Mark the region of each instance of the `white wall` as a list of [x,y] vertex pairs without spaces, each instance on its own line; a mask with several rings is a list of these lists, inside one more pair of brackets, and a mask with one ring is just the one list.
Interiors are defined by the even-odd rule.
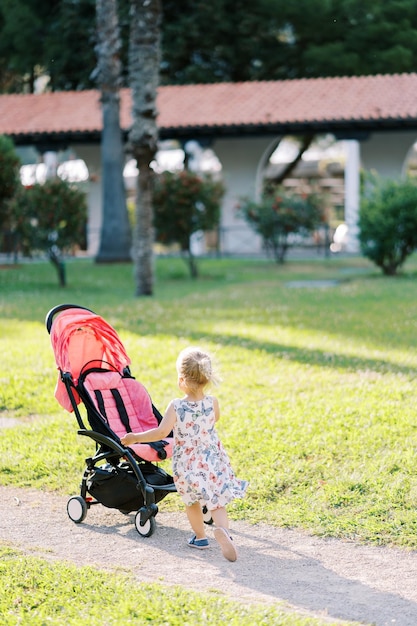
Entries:
[[360,143],[361,162],[362,166],[365,170],[376,170],[382,177],[398,178],[402,176],[404,172],[404,163],[411,147],[417,140],[417,131],[383,131],[377,132],[371,134],[370,138]]
[[247,224],[245,220],[237,215],[239,202],[243,197],[255,198],[256,190],[258,165],[271,142],[270,136],[262,138],[245,138],[219,139],[213,142],[212,148],[221,162],[223,178],[226,187],[226,191],[223,202],[221,221],[221,251],[225,254],[250,254],[262,252],[262,241]]

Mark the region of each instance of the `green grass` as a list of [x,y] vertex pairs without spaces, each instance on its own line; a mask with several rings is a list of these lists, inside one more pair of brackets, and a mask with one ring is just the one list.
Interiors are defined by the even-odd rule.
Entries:
[[201,594],[186,592],[177,587],[163,588],[159,585],[137,584],[133,577],[122,571],[117,573],[105,573],[91,567],[78,568],[68,564],[53,564],[34,556],[25,556],[12,548],[0,546],[0,578],[3,582],[0,600],[1,626],[15,626],[25,624],[32,626],[56,625],[78,626],[82,623],[98,623],[104,626],[116,626],[123,624],[169,626],[188,626],[229,624],[233,626],[252,626],[256,624],[268,626],[322,626],[332,624],[323,620],[299,616],[279,608],[258,605],[252,606],[229,601],[214,593]]
[[[155,404],[161,409],[177,394],[175,360],[179,350],[191,343],[201,344],[216,354],[224,381],[217,391],[223,414],[218,428],[238,476],[251,480],[248,497],[229,506],[231,518],[304,529],[314,534],[417,549],[417,409],[415,401],[417,306],[417,258],[412,258],[399,278],[385,278],[364,259],[313,259],[304,262],[290,261],[283,268],[266,261],[212,259],[200,261],[201,279],[192,281],[180,259],[158,259],[154,298],[135,298],[132,265],[97,265],[85,259],[67,263],[68,287],[60,290],[53,268],[47,263],[34,263],[0,269],[0,417],[17,420],[17,425],[0,431],[0,483],[77,494],[85,457],[92,453],[90,441],[77,436],[76,419],[61,408],[53,397],[57,371],[44,321],[47,310],[64,301],[93,308],[117,329],[132,360],[132,371],[147,387]],[[95,579],[88,568],[77,569],[26,557],[5,547],[0,570],[8,590],[0,600],[0,613],[7,616],[5,624],[79,623],[81,606],[90,618],[99,610],[102,624],[112,624],[116,618],[127,623],[150,623],[166,603],[166,616],[155,624],[195,624],[195,614],[201,616],[201,623],[319,624],[304,618],[233,605],[213,595],[202,596],[157,586],[141,586],[133,593],[132,581],[121,574],[108,578],[106,593],[102,594],[103,577],[97,577],[100,602],[94,601]],[[299,286],[299,281],[338,280],[336,285],[326,288]],[[165,498],[162,508],[182,509],[178,497]]]
[[[230,505],[231,518],[304,529],[318,535],[417,549],[417,406],[415,401],[417,314],[417,259],[413,257],[398,278],[386,278],[364,259],[314,259],[288,262],[283,268],[267,261],[215,259],[200,261],[201,279],[192,281],[180,259],[158,259],[155,297],[135,299],[132,265],[102,266],[86,260],[68,262],[68,288],[60,290],[52,267],[41,262],[0,270],[0,417],[19,418],[19,426],[0,431],[0,483],[76,494],[85,457],[92,452],[88,441],[76,436],[76,420],[59,407],[53,395],[57,372],[44,321],[47,310],[60,302],[71,302],[92,308],[116,328],[132,360],[132,371],[149,389],[154,402],[162,411],[176,393],[175,359],[182,347],[195,342],[211,350],[219,361],[223,382],[217,391],[223,414],[218,428],[238,476],[251,481],[247,498]],[[339,284],[326,288],[294,286],[294,281],[337,280]],[[166,498],[161,506],[173,509],[182,508],[178,497]]]
[[[189,279],[180,259],[158,260],[155,298],[135,298],[131,265],[101,266],[85,260],[68,263],[69,287],[60,290],[51,266],[40,263],[0,271],[1,303],[0,339],[2,359],[0,366],[0,408],[2,415],[22,418],[20,427],[1,432],[0,481],[62,492],[77,491],[80,473],[89,444],[77,436],[75,419],[60,408],[53,395],[57,369],[43,321],[49,308],[65,300],[93,308],[116,328],[131,357],[133,373],[145,384],[160,410],[178,393],[174,365],[178,351],[190,343],[200,343],[216,354],[224,381],[217,391],[223,410],[219,430],[239,476],[250,479],[249,497],[230,506],[232,517],[306,529],[312,533],[417,548],[417,473],[414,466],[417,444],[417,410],[414,395],[416,369],[417,285],[412,260],[401,277],[385,278],[363,260],[336,259],[290,262],[282,268],[265,261],[209,260],[201,262],[202,278],[196,282]],[[328,288],[290,286],[296,280],[339,279],[341,283]],[[167,506],[181,506],[175,498]]]

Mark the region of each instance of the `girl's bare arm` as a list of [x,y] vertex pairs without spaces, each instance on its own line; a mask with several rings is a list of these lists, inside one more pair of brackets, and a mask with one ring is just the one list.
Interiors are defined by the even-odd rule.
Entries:
[[176,420],[176,414],[174,408],[172,401],[168,406],[162,420],[158,427],[139,433],[128,433],[120,439],[123,445],[131,445],[135,443],[148,443],[160,440],[169,435],[173,428]]

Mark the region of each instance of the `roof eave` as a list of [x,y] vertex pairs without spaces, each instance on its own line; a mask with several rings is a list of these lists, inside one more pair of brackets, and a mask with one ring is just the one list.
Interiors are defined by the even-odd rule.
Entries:
[[[160,140],[171,139],[176,139],[180,141],[186,141],[190,139],[196,139],[213,141],[217,138],[232,138],[246,136],[266,136],[300,135],[313,132],[315,134],[332,133],[340,139],[364,139],[372,132],[383,130],[417,130],[417,118],[394,118],[335,120],[316,120],[261,124],[244,124],[213,126],[203,125],[176,127],[159,127],[159,136]],[[62,149],[72,144],[99,144],[101,140],[101,131],[97,129],[90,131],[64,131],[60,132],[12,133],[8,135],[18,147],[30,144],[43,147],[47,149]],[[125,142],[128,137],[128,129],[124,129],[122,132]]]
[[58,150],[65,149],[72,144],[96,144],[101,142],[101,131],[97,130],[93,131],[75,131],[49,132],[21,133],[12,133],[8,134],[16,146],[36,145],[38,148],[46,146],[44,150],[53,149]]
[[369,120],[370,119],[297,121],[282,123],[229,125],[217,126],[193,126],[169,128],[161,128],[159,132],[161,138],[168,139],[181,139],[193,137],[200,137],[223,138],[227,137],[271,135],[277,136],[282,135],[298,135],[313,131],[315,134],[330,133],[340,136],[346,134],[347,139],[355,135],[360,139],[372,132],[380,130],[404,130],[417,129],[417,117],[415,118],[393,118]]

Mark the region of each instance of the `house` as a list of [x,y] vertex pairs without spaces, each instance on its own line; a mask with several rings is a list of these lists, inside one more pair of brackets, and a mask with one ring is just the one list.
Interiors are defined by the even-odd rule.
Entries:
[[[236,214],[236,206],[242,196],[256,197],[260,190],[265,170],[271,155],[284,138],[308,133],[329,134],[345,142],[346,153],[344,211],[350,234],[349,245],[353,252],[357,246],[357,225],[359,198],[359,168],[374,169],[383,176],[398,177],[404,173],[417,138],[417,73],[404,74],[197,85],[163,86],[158,89],[158,126],[161,140],[177,140],[182,146],[191,139],[212,148],[220,161],[226,188],[221,220],[221,250],[226,254],[260,251],[260,242]],[[89,250],[93,255],[97,249],[101,221],[100,144],[102,121],[98,90],[0,96],[0,133],[11,137],[18,148],[33,146],[39,154],[69,149],[86,163],[90,173],[89,192]],[[129,89],[121,90],[121,125],[125,141],[131,124],[131,98]]]

